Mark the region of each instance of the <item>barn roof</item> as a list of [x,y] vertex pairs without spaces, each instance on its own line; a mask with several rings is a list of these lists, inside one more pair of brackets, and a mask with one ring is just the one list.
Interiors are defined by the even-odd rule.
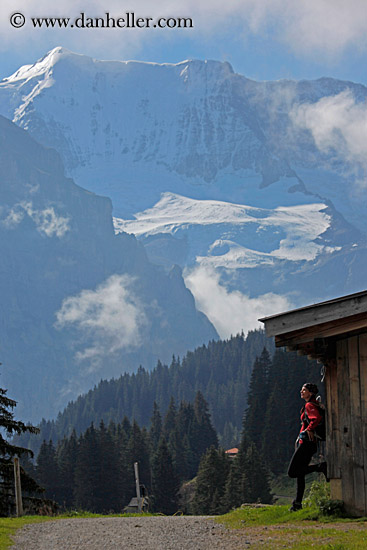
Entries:
[[302,354],[306,354],[312,357],[321,358],[327,356],[327,349],[332,343],[333,338],[340,337],[345,334],[367,330],[367,290],[357,293],[318,303],[279,314],[259,319],[265,326],[267,336],[274,336],[276,346],[281,347],[285,346],[291,350],[297,350]]

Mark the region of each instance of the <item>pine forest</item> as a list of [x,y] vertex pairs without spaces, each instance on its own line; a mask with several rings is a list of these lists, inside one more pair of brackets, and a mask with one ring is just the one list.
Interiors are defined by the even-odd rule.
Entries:
[[[201,514],[220,514],[246,502],[272,503],[271,480],[285,473],[299,429],[299,412],[302,405],[299,392],[303,382],[312,381],[318,383],[321,393],[320,364],[279,349],[274,352],[261,331],[254,331],[246,337],[239,335],[227,341],[213,342],[188,354],[181,360],[174,358],[169,367],[159,363],[151,374],[141,369],[135,374],[123,375],[119,380],[103,381],[86,395],[71,403],[55,421],[41,422],[41,433],[28,438],[40,438],[35,462],[24,460],[24,469],[46,490],[45,495],[64,509],[81,509],[96,512],[121,512],[136,493],[133,464],[138,462],[141,484],[151,511],[169,514],[177,512]],[[234,456],[224,451],[233,446],[239,450]]]

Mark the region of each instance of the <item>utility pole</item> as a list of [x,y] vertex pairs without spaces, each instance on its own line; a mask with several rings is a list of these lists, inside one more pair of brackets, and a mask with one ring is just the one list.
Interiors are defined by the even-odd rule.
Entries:
[[14,458],[14,471],[15,487],[16,507],[16,511],[17,517],[19,517],[23,515],[23,508],[22,497],[21,484],[20,473],[19,458],[15,457]]
[[134,465],[135,478],[136,486],[136,491],[138,506],[138,513],[141,513],[142,511],[142,500],[140,492],[139,469],[138,471],[138,462],[135,462]]

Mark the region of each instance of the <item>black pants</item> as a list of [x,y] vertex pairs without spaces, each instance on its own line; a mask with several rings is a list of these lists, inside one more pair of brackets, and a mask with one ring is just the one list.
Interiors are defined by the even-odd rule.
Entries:
[[297,478],[297,490],[296,501],[301,503],[303,498],[305,487],[305,476],[308,474],[319,470],[319,465],[309,465],[313,455],[317,452],[317,442],[304,441],[300,444],[299,444],[292,457],[288,469],[288,476],[292,478]]

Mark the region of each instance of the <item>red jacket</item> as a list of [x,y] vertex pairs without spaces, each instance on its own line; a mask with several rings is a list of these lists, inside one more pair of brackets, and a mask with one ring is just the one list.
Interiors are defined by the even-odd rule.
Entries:
[[[315,400],[310,400],[312,401],[307,402],[301,410],[301,420],[302,424],[300,432],[305,431],[314,431],[322,419],[322,418]],[[305,414],[306,411],[309,423],[307,425],[307,420]]]

